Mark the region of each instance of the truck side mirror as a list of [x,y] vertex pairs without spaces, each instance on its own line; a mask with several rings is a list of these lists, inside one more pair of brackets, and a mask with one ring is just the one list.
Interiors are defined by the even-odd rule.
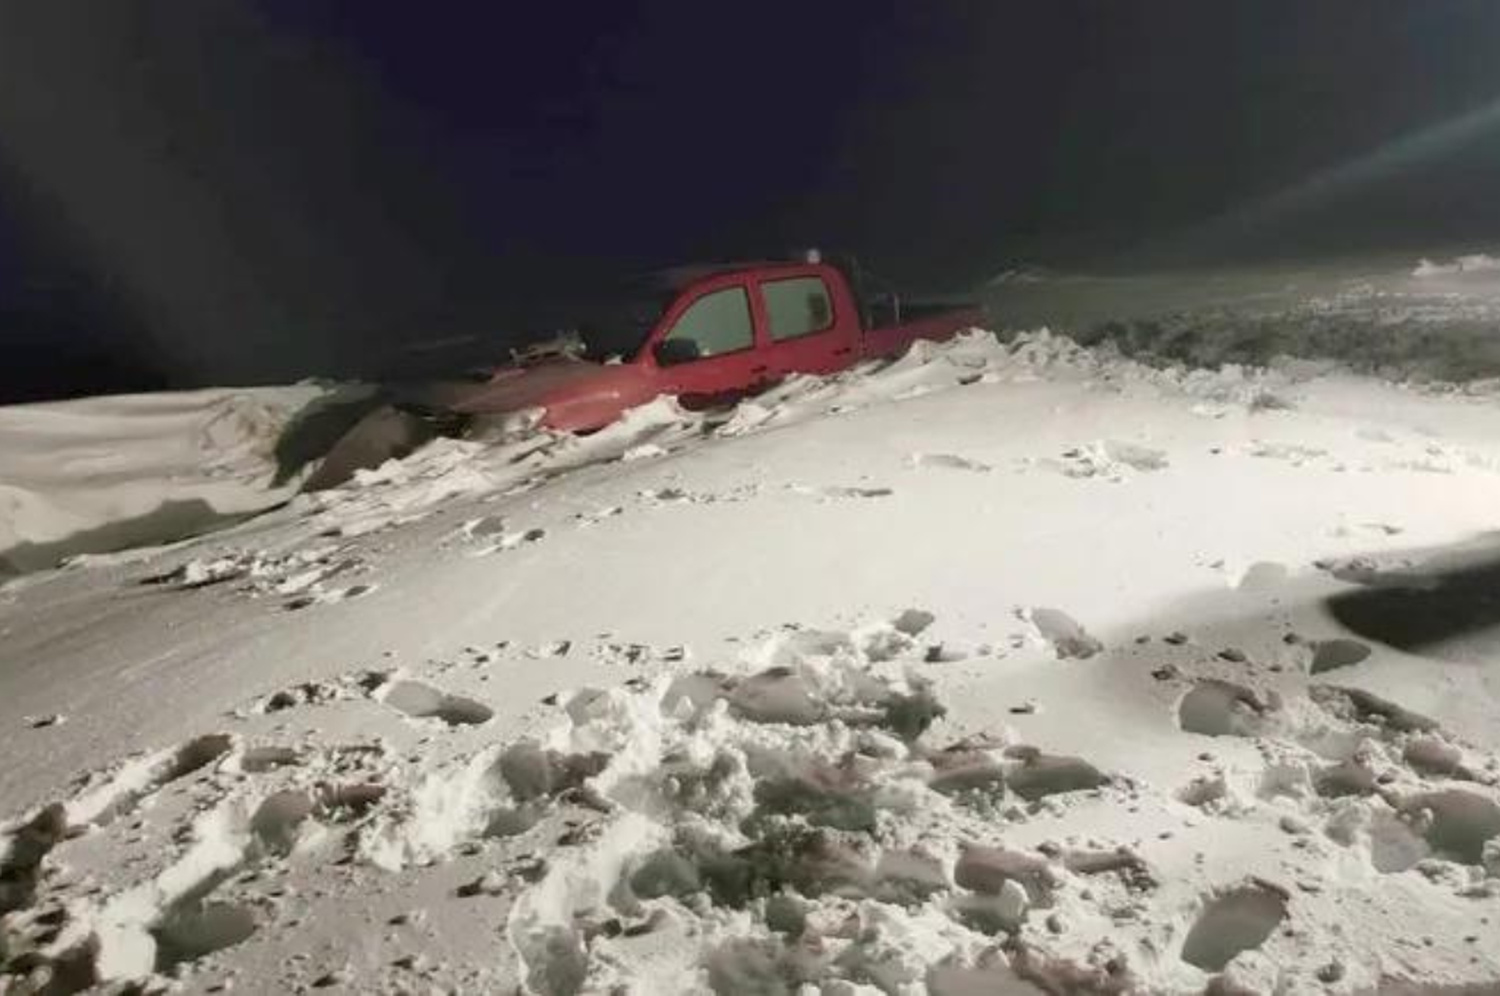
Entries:
[[697,341],[685,338],[667,338],[657,343],[653,350],[653,354],[658,364],[664,367],[692,361],[701,358],[701,352]]

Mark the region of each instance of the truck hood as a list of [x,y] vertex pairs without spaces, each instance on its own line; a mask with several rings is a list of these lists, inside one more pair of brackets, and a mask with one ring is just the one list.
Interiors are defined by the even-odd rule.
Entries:
[[524,366],[499,368],[488,380],[475,382],[448,382],[431,385],[403,396],[402,401],[421,407],[464,414],[491,414],[511,412],[581,399],[595,394],[638,393],[644,372],[632,365],[599,363],[573,358],[559,358]]

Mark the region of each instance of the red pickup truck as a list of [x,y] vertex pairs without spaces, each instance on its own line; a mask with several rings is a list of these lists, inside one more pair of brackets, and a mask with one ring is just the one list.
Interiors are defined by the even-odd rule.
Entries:
[[851,275],[859,272],[817,260],[686,267],[661,273],[622,300],[586,307],[576,326],[582,352],[498,367],[483,380],[427,392],[402,407],[464,416],[541,409],[541,425],[564,431],[589,431],[610,424],[626,410],[662,395],[675,395],[687,408],[709,407],[761,390],[792,373],[826,374],[843,370],[864,359],[896,355],[918,339],[940,340],[984,321],[980,308],[905,308],[893,294],[866,297]]
[[628,409],[671,394],[688,408],[714,407],[757,392],[794,373],[832,374],[865,359],[896,356],[917,340],[942,340],[985,321],[981,307],[910,306],[891,293],[867,294],[860,270],[811,259],[803,262],[767,262],[688,267],[666,271],[595,304],[580,302],[572,330],[579,349],[519,359],[469,380],[395,391],[393,404],[369,413],[331,450],[303,488],[314,491],[340,484],[356,470],[404,455],[436,434],[463,433],[474,418],[537,411],[542,426],[561,431],[588,432],[611,424]]

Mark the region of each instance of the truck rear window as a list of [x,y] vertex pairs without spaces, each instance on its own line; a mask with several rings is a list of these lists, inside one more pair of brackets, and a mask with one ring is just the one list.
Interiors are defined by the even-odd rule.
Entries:
[[824,281],[815,275],[766,281],[761,284],[768,315],[771,338],[777,341],[796,338],[821,332],[832,326],[833,313],[831,299]]

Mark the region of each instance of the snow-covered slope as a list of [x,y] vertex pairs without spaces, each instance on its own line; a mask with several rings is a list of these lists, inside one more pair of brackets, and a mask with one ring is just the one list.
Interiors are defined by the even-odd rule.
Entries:
[[102,558],[0,587],[0,796],[12,818],[0,849],[0,952],[11,991],[175,975],[187,991],[246,990],[782,993],[1177,992],[1299,992],[1483,992],[1500,984],[1500,747],[1492,591],[1500,484],[1500,404],[1484,390],[1415,389],[1332,372],[1156,369],[1037,333],[1002,345],[979,333],[830,380],[801,379],[712,419],[660,402],[585,440],[509,428],[487,441],[446,441],[256,520],[172,549]]
[[1481,253],[1425,260],[1353,259],[1306,265],[1099,276],[1054,273],[1034,267],[1006,271],[983,289],[994,317],[1016,328],[1044,321],[1087,345],[1110,343],[1127,354],[1147,361],[1213,366],[1225,363],[1269,364],[1286,357],[1325,362],[1391,379],[1459,382],[1500,377],[1500,259]]
[[337,407],[358,400],[360,390],[307,384],[287,387],[228,389],[108,397],[0,408],[0,575],[51,567],[67,557],[175,540],[284,502],[300,482],[299,466],[286,465],[302,454],[287,451],[287,429],[297,418],[309,419],[319,407]]

